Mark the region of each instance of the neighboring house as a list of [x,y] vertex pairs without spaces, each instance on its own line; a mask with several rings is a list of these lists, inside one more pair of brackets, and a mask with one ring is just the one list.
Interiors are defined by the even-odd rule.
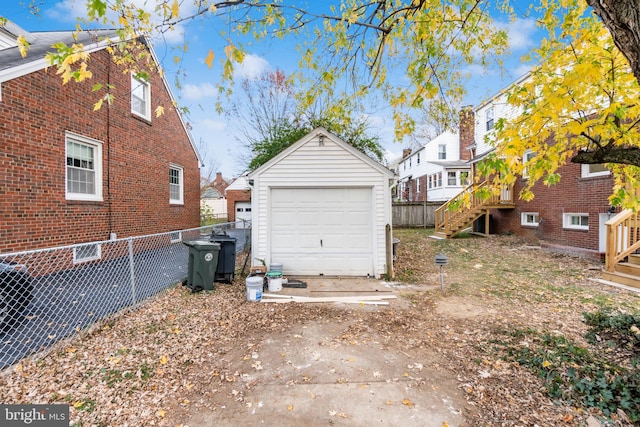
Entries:
[[210,182],[210,186],[218,192],[219,194],[224,195],[226,189],[229,185],[230,183],[227,179],[223,178],[221,172],[217,172],[215,177],[213,181]]
[[[6,252],[90,242],[190,228],[199,226],[200,160],[192,139],[177,109],[167,83],[157,72],[147,81],[139,80],[116,64],[107,50],[104,37],[116,38],[116,31],[66,32],[28,32],[9,22],[0,28],[0,163],[3,167],[0,171],[0,252]],[[91,52],[90,63],[93,76],[88,82],[64,84],[55,67],[48,65],[44,58],[52,43],[83,43],[86,51]],[[93,107],[99,96],[92,89],[93,84],[109,82],[114,99],[112,104],[93,112]],[[99,257],[99,244],[87,246],[86,254],[77,253],[74,262]],[[27,56],[22,58],[15,41],[19,35],[24,35],[30,44]],[[163,106],[166,112],[157,118],[153,113],[157,106]]]
[[227,201],[219,191],[211,187],[207,187],[201,194],[200,204],[201,214],[209,218],[222,219],[227,218]]
[[244,174],[233,181],[227,188],[225,192],[227,203],[227,217],[229,222],[242,221],[252,221],[251,202],[251,188],[248,183],[247,174]]
[[[518,194],[526,183],[526,174],[517,180],[513,188],[504,188],[499,196],[483,202],[474,197],[471,206],[466,206],[458,212],[447,212],[447,205],[436,211],[436,233],[442,237],[450,237],[467,228],[473,223],[474,230],[483,233],[514,233],[551,249],[598,258],[605,252],[606,240],[604,223],[613,215],[607,198],[612,193],[613,179],[608,171],[601,165],[582,165],[571,163],[557,170],[561,177],[559,184],[548,187],[539,182],[532,188],[536,198],[529,202],[519,199]],[[512,119],[520,113],[507,103],[504,90],[475,109],[473,143],[469,145],[473,174],[477,164],[494,150],[492,139],[495,133],[494,127],[499,118]],[[525,160],[536,153],[526,152],[521,154]],[[520,84],[526,76],[513,84]]]
[[325,129],[317,128],[246,177],[252,188],[252,260],[264,259],[268,266],[271,262],[282,263],[284,273],[291,275],[336,275],[381,277],[391,270],[391,205],[390,188],[393,183],[394,173]]
[[[470,164],[466,161],[470,158],[468,144],[464,143],[465,134],[447,131],[426,143],[419,149],[413,153],[408,149],[403,152],[403,158],[399,165],[399,201],[423,201],[444,202],[455,196],[469,183]],[[460,112],[461,122],[460,126],[464,129],[473,126],[472,118],[466,109]]]

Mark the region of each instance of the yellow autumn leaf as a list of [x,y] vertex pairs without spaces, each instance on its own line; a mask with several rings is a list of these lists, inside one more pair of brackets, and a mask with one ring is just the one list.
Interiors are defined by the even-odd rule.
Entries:
[[30,44],[24,36],[20,35],[17,39],[18,47],[20,53],[23,58],[26,57],[27,51],[28,48]]
[[552,363],[546,360],[542,363],[542,366],[546,368],[550,366],[551,364]]
[[165,355],[162,355],[160,359],[160,361],[161,365],[165,365],[167,363],[168,359],[169,358]]
[[166,413],[166,411],[162,409],[161,409],[157,411],[156,415],[161,418],[165,417]]
[[177,18],[179,15],[179,5],[180,7],[178,0],[174,0],[171,7],[171,18]]
[[404,398],[406,399],[403,399],[402,404],[408,407],[410,407],[415,406],[415,403],[414,403],[408,399]]
[[294,408],[294,406],[290,404],[290,405],[287,406],[287,410],[290,411],[292,411]]
[[215,59],[215,55],[213,51],[213,50],[210,49],[205,59],[205,62],[209,68],[212,68],[214,57]]
[[155,113],[156,117],[159,117],[164,114],[164,110],[165,111],[163,106],[159,106],[155,109]]
[[[93,111],[97,111],[100,110],[103,104],[103,99],[99,99],[94,105],[93,107]],[[106,327],[102,329],[108,329],[108,326],[104,326]]]

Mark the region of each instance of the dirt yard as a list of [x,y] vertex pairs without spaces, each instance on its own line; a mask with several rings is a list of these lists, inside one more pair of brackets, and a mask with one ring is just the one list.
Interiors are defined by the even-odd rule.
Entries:
[[[484,238],[471,237],[442,241],[430,239],[426,230],[395,230],[400,241],[396,264],[396,282],[367,281],[361,290],[395,294],[388,306],[318,303],[267,304],[246,302],[244,281],[238,278],[234,285],[219,284],[214,292],[193,294],[183,287],[176,287],[133,311],[100,325],[75,340],[66,342],[42,358],[29,359],[2,372],[0,379],[0,403],[69,403],[73,425],[148,426],[272,425],[287,426],[380,425],[417,426],[562,426],[633,425],[623,410],[606,414],[567,395],[551,397],[539,372],[553,372],[555,360],[541,360],[536,370],[517,360],[538,347],[541,340],[563,338],[561,347],[594,349],[584,338],[587,328],[582,314],[613,307],[627,313],[640,312],[639,294],[603,285],[591,279],[600,278],[600,263],[549,253],[508,236]],[[446,253],[450,263],[443,269],[445,290],[441,291],[434,255]]]

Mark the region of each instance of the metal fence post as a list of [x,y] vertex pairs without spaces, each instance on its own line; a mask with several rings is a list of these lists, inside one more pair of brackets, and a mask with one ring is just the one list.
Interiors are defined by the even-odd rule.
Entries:
[[136,305],[137,301],[136,300],[136,289],[134,261],[133,246],[133,241],[132,237],[128,237],[128,251],[129,257],[130,277],[131,289],[132,301],[132,305]]

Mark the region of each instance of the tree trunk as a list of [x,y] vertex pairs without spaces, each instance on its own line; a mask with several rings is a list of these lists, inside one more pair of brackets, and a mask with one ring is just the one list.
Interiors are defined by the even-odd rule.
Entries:
[[640,81],[640,0],[587,0],[587,3],[593,8],[595,13],[600,17],[611,34],[616,45],[629,61],[633,73],[637,80]]

